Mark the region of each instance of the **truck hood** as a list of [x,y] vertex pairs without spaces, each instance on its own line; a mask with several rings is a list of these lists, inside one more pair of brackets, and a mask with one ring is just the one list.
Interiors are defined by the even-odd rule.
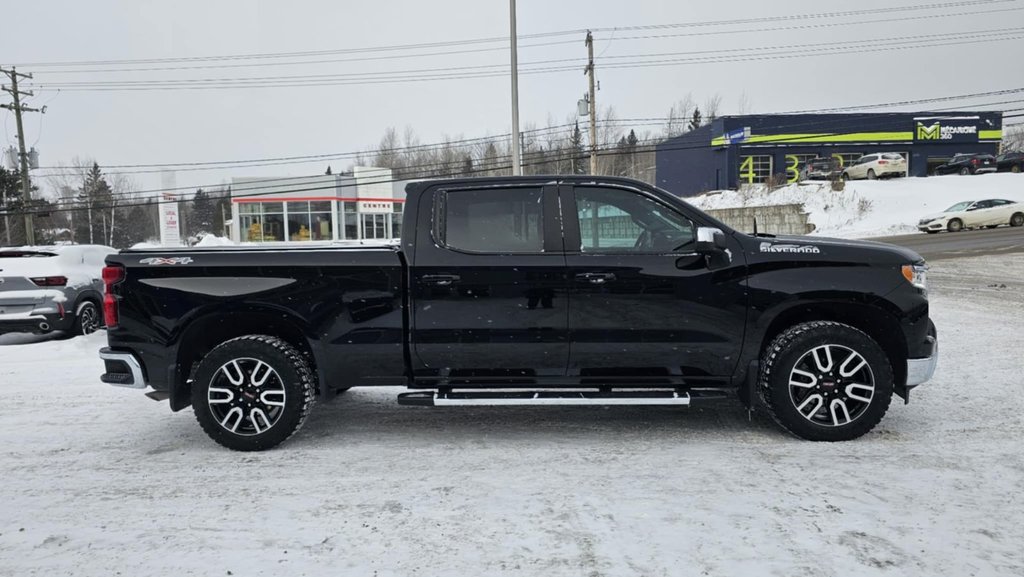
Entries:
[[752,238],[756,244],[755,251],[765,255],[796,256],[808,257],[812,260],[848,260],[880,265],[897,265],[924,262],[923,258],[913,250],[891,244],[874,241],[801,236],[778,236],[773,238],[765,237]]

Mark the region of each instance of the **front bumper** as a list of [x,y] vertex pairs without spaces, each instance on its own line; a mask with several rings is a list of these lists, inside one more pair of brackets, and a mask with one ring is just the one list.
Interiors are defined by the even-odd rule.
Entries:
[[116,351],[104,346],[99,352],[99,356],[105,363],[105,373],[99,378],[103,382],[115,386],[138,389],[144,389],[148,387],[142,366],[133,353]]
[[923,358],[907,359],[907,374],[906,385],[907,389],[911,388],[924,383],[931,379],[936,369],[938,361],[938,344],[936,335],[932,334],[926,338],[932,346],[932,351],[930,356]]
[[917,226],[918,230],[923,232],[932,231],[940,231],[946,228],[946,221],[931,221],[927,223],[919,223]]

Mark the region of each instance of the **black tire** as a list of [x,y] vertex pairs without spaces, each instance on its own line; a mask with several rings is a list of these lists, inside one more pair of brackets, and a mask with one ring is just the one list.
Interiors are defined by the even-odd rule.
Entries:
[[[806,440],[835,442],[856,439],[873,429],[883,418],[890,404],[893,391],[893,372],[888,357],[878,344],[866,334],[848,325],[829,321],[814,321],[793,326],[775,337],[762,354],[759,388],[761,397],[773,419],[788,432]],[[845,360],[837,361],[828,352],[829,372],[812,377],[812,382],[793,387],[794,372],[805,366],[807,357],[822,349],[837,351]],[[857,370],[844,377],[843,368],[855,362]],[[840,422],[837,407],[841,407],[847,422]],[[815,402],[806,415],[800,410],[811,402]],[[830,410],[824,410],[827,401]]]
[[79,306],[76,312],[76,316],[72,328],[72,333],[77,336],[85,335],[94,333],[103,326],[102,315],[97,304],[92,301],[83,301]]
[[1009,225],[1013,227],[1019,227],[1024,225],[1024,213],[1015,213],[1010,217]]
[[947,230],[950,232],[959,232],[964,229],[962,220],[955,218],[950,220],[947,224]]
[[1011,172],[1014,173],[1019,173],[1023,170],[1022,169],[1021,165],[1017,164],[1019,165],[1013,165],[1011,168]]
[[[198,422],[210,438],[227,448],[240,451],[259,451],[272,448],[286,440],[301,427],[311,410],[315,395],[315,379],[306,357],[290,344],[276,337],[261,335],[247,335],[221,343],[204,357],[197,367],[192,385],[192,406]],[[231,398],[222,398],[225,391]],[[264,364],[267,368],[260,372]]]
[[841,176],[841,178],[843,181],[847,181],[851,180],[851,179],[848,173],[844,172],[843,172]]
[[964,167],[960,169],[959,174],[962,175],[971,175],[972,173],[971,169],[967,167]]
[[874,170],[873,169],[869,169],[867,173],[867,179],[870,180],[876,180],[877,176]]

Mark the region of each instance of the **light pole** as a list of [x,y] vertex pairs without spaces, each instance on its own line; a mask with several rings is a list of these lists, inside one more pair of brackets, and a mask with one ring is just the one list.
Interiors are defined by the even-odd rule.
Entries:
[[512,114],[512,174],[518,176],[522,174],[521,162],[518,99],[518,77],[517,54],[516,7],[516,0],[510,0],[510,36],[511,58],[511,92]]

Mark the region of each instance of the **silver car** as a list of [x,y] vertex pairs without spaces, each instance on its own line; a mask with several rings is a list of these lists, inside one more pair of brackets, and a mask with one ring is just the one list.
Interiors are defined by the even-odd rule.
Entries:
[[58,330],[79,334],[90,334],[103,326],[102,313],[103,291],[102,272],[106,255],[117,252],[113,248],[96,245],[66,245],[11,248],[0,248],[0,334],[11,332],[45,333]]

